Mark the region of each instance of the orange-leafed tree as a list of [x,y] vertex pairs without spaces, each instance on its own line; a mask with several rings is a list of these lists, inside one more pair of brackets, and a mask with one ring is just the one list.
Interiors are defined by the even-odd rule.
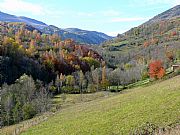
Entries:
[[104,60],[102,63],[102,81],[101,82],[102,88],[106,90],[109,85],[109,83],[107,79],[106,78],[106,64]]
[[165,69],[164,69],[162,61],[158,60],[154,61],[149,64],[149,76],[152,78],[158,79],[162,78],[165,74]]
[[158,44],[159,40],[156,38],[152,38],[151,40],[151,44]]
[[30,45],[29,43],[29,47],[30,48],[26,49],[28,55],[32,55],[36,50],[35,45],[36,47],[36,41],[35,40],[31,40]]
[[150,45],[148,41],[145,41],[143,45],[145,46],[143,47],[148,47]]

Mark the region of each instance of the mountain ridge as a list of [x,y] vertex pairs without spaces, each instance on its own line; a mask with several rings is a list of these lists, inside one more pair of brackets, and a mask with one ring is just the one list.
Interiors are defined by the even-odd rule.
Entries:
[[8,14],[1,11],[0,12],[0,21],[13,22],[21,22],[28,23],[30,25],[34,24],[35,26],[35,24],[47,26],[48,25],[40,21],[26,17],[22,16],[17,16]]
[[114,38],[110,36],[109,36],[104,33],[95,31],[84,30],[77,28],[60,28],[56,26],[52,25],[48,25],[45,23],[41,21],[39,21],[35,19],[27,18],[29,17],[19,16],[11,15],[0,11],[0,21],[7,22],[21,22],[25,23],[34,27],[43,33],[48,34],[57,34],[64,40],[69,38],[73,39],[78,42],[82,43],[91,44],[100,44],[105,41]]

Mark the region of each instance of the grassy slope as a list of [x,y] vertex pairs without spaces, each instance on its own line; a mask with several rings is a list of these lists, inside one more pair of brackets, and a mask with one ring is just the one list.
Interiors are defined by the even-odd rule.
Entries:
[[124,134],[128,134],[130,130],[134,129],[139,126],[145,124],[143,123],[149,122],[157,125],[163,127],[175,122],[180,119],[180,75],[171,79],[146,87],[141,87],[128,90],[124,91],[123,94],[119,94],[105,99],[101,99],[93,101],[86,103],[82,103],[63,109],[57,114],[53,116],[46,121],[36,126],[31,128],[22,135],[25,135],[77,135],[81,135],[90,134],[95,135]]

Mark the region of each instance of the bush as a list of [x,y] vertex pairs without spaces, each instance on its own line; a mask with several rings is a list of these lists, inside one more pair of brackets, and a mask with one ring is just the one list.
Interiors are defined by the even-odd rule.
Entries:
[[149,76],[149,75],[147,71],[144,71],[142,74],[142,75],[141,79],[144,80],[150,77]]
[[74,89],[73,86],[64,86],[63,85],[62,90],[64,93],[70,93],[68,94],[73,93],[74,93]]
[[97,89],[95,85],[93,84],[88,84],[87,91],[87,92],[91,93],[96,92]]
[[22,109],[23,115],[23,119],[26,120],[32,118],[36,113],[34,106],[32,104],[26,103],[28,104],[23,105]]

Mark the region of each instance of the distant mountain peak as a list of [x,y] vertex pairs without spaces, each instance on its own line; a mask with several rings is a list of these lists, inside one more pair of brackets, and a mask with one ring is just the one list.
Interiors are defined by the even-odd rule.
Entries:
[[0,21],[11,22],[22,22],[26,23],[30,25],[37,26],[38,25],[42,26],[46,26],[48,25],[40,21],[26,17],[22,16],[17,16],[8,14],[0,11]]

